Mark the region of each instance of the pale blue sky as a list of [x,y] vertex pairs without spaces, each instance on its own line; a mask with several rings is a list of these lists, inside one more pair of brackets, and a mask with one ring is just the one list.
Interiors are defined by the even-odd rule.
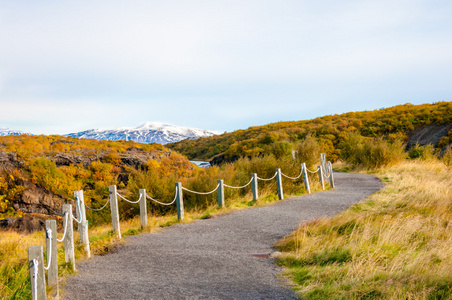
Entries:
[[452,0],[307,1],[299,0],[219,1],[162,0],[20,1],[0,0],[0,126],[40,134],[61,134],[97,128],[135,127],[147,121],[156,121],[183,126],[228,131],[280,121],[311,119],[322,115],[381,108],[409,102],[415,104],[452,100]]

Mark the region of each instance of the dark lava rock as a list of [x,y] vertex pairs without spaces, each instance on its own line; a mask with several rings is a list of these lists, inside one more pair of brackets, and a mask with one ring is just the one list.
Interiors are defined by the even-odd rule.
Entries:
[[439,141],[442,137],[447,136],[449,131],[452,129],[452,124],[446,124],[442,125],[434,124],[430,124],[432,125],[422,126],[414,130],[408,134],[408,140],[406,146],[407,150],[411,148],[417,144],[424,146],[430,144],[437,146]]
[[240,158],[238,156],[226,157],[226,155],[224,154],[220,154],[216,156],[210,161],[211,166],[212,165],[220,165],[226,163],[231,163],[236,161]]
[[17,158],[17,153],[12,151],[0,151],[0,167],[12,168],[16,168],[21,166],[23,164]]
[[0,229],[5,230],[14,230],[14,231],[30,233],[40,230],[45,230],[45,221],[39,218],[34,217],[29,215],[22,217],[12,217],[0,220]]
[[13,202],[13,208],[27,213],[37,213],[49,215],[55,214],[59,214],[62,209],[62,205],[67,202],[64,198],[54,194],[41,187],[39,187],[29,182],[25,182],[25,189],[20,198]]

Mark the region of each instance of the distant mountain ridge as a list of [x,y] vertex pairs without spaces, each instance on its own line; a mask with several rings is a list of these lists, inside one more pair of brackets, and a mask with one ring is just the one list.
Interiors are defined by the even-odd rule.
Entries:
[[28,133],[16,130],[12,130],[8,128],[4,127],[0,127],[0,136],[17,135],[21,135],[25,134],[30,135],[30,133]]
[[115,141],[118,140],[132,140],[141,143],[157,143],[164,144],[176,142],[186,139],[196,139],[202,137],[208,137],[219,134],[218,132],[204,129],[190,128],[155,122],[147,122],[135,128],[126,127],[108,130],[93,129],[75,133],[71,133],[66,136],[88,139],[105,140]]

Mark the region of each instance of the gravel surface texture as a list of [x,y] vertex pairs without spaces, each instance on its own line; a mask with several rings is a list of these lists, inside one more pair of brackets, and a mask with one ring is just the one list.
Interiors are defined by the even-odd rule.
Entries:
[[209,219],[196,221],[190,224],[178,224],[165,228],[160,233],[126,237],[127,244],[119,248],[117,252],[87,260],[78,265],[79,273],[69,279],[67,284],[63,288],[63,299],[218,299],[296,299],[295,295],[286,282],[278,275],[283,269],[274,264],[274,260],[252,256],[252,254],[268,254],[274,251],[272,245],[298,227],[300,222],[324,216],[332,216],[382,188],[383,184],[374,176],[343,173],[335,173],[336,189],[288,199],[265,207],[258,207],[234,212]]

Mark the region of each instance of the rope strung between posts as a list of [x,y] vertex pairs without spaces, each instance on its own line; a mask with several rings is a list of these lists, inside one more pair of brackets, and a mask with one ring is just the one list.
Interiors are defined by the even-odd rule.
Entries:
[[267,181],[273,180],[277,175],[277,172],[275,172],[275,173],[271,178],[267,179],[262,178],[258,177],[257,178],[258,180]]
[[[332,166],[330,161],[328,161],[328,168],[323,167],[323,170],[324,176],[326,179],[330,178],[332,174],[330,173],[333,173],[326,170],[332,170]],[[327,174],[329,175],[326,175]]]
[[300,173],[297,177],[290,177],[281,172],[281,175],[287,178],[292,180],[296,180],[300,178],[302,176],[303,172],[303,166]]
[[230,188],[239,189],[244,188],[251,184],[253,180],[253,178],[251,178],[251,179],[246,185],[237,187],[233,186],[231,186],[224,184],[224,186]]
[[75,221],[80,224],[82,220],[81,211],[80,205],[80,201],[78,197],[75,197],[76,202],[77,206],[76,204],[76,209],[78,209],[78,212],[80,216],[80,220],[79,220],[73,216],[72,216]]
[[37,292],[38,294],[37,286],[38,268],[38,261],[37,259],[33,259],[33,281],[34,295],[33,300],[37,300]]
[[124,200],[130,203],[135,204],[140,202],[141,200],[142,196],[141,192],[138,200],[139,201],[136,201],[134,202],[127,199],[118,193],[116,193],[117,195],[118,196]]
[[309,170],[306,166],[306,169],[308,172],[313,173],[313,174],[318,172],[319,169],[318,168],[314,171]]
[[108,204],[110,201],[110,196],[109,196],[107,201],[104,206],[98,209],[95,209],[87,206],[85,202],[85,207],[89,209],[89,210],[96,211],[100,211],[104,209]]
[[44,268],[45,270],[49,270],[51,262],[52,256],[52,230],[49,228],[47,228],[46,231],[47,237],[50,241],[50,246],[47,253],[47,264],[48,262],[47,268],[45,265]]
[[108,204],[110,200],[110,196],[104,206],[98,209],[95,209],[90,207],[85,204],[85,207],[89,209],[89,210],[96,211],[100,211],[104,209]]
[[145,196],[149,199],[159,204],[168,206],[174,204],[177,198],[177,188],[175,191],[175,197],[171,203],[163,203],[158,201],[147,195]]
[[66,212],[65,211],[64,216],[65,220],[64,220],[63,224],[65,224],[64,229],[63,236],[61,240],[57,238],[58,243],[59,242],[63,242],[64,239],[66,235],[67,231],[68,222],[67,217],[68,219],[68,213]]
[[184,187],[182,187],[182,189],[188,192],[195,193],[193,194],[206,195],[211,194],[215,192],[219,188],[220,184],[218,184],[214,190],[209,192],[198,192],[187,189]]

